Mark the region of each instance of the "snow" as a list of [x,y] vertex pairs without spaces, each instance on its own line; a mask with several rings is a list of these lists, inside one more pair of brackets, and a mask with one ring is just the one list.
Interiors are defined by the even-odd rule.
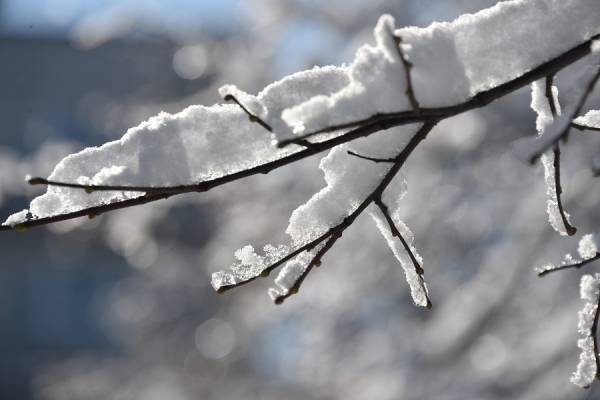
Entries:
[[600,128],[600,110],[592,110],[587,112],[584,116],[580,116],[572,121],[577,124],[591,127]]
[[[394,22],[390,16],[382,16],[375,30],[376,46],[361,46],[351,66],[317,68],[292,75],[267,87],[257,96],[246,94],[233,85],[224,86],[221,91],[222,96],[233,95],[251,112],[264,119],[272,128],[277,139],[327,126],[368,117],[376,113],[409,110],[410,104],[405,94],[406,78],[393,34],[402,38],[402,50],[414,66],[411,70],[416,99],[425,107],[445,106],[464,101],[479,91],[491,88],[516,77],[598,33],[597,22],[600,18],[600,8],[595,0],[547,1],[509,1],[472,15],[465,15],[450,23],[435,23],[427,28],[409,27],[394,31]],[[65,158],[48,178],[58,181],[159,187],[192,184],[226,175],[283,157],[293,150],[279,151],[268,145],[272,137],[258,124],[249,123],[247,114],[236,105],[216,106],[211,107],[192,106],[174,115],[163,113],[129,130],[121,140],[108,143],[99,148],[90,148]],[[47,193],[32,201],[30,211],[34,219],[72,212],[95,206],[136,197],[141,193],[109,192],[87,194],[81,190],[50,187]],[[560,31],[554,32],[555,25],[565,26]],[[553,31],[551,41],[547,40],[549,29]],[[578,24],[566,23],[575,20]]]
[[268,86],[256,96],[245,93],[233,85],[226,85],[220,88],[219,93],[225,100],[228,95],[233,95],[245,108],[271,126],[273,130],[273,139],[282,140],[292,137],[292,129],[283,121],[282,116],[283,111],[316,96],[326,96],[338,91],[348,84],[349,80],[347,69],[343,67],[328,66],[321,68],[316,67],[310,70],[294,74]]
[[[600,237],[596,234],[586,234],[580,240],[578,246],[578,254],[580,258],[575,258],[570,254],[566,254],[563,261],[557,265],[551,263],[544,266],[535,268],[537,273],[541,273],[562,267],[580,264],[585,261],[591,259],[597,255],[597,250],[600,245]],[[583,287],[583,280],[582,282],[582,289]]]
[[584,261],[590,259],[597,255],[599,242],[600,237],[596,234],[588,234],[583,236],[579,243],[578,248],[578,252]]
[[[564,222],[558,206],[558,200],[556,186],[556,178],[554,165],[555,157],[553,150],[550,150],[543,154],[541,158],[544,169],[544,175],[547,186],[547,194],[549,198],[547,201],[547,213],[551,224],[554,229],[562,235],[568,235],[567,229]],[[545,78],[532,83],[532,93],[531,108],[537,113],[536,124],[536,128],[540,136],[548,126],[552,125],[554,120],[548,99],[545,94]],[[557,115],[561,115],[560,103],[558,101],[558,89],[553,85],[551,91],[556,109]],[[564,212],[565,218],[569,222],[569,214]]]
[[579,318],[578,327],[578,332],[584,335],[588,335],[588,336],[592,333],[592,329],[594,318],[598,305],[596,304],[587,303],[584,307],[578,314]]
[[271,245],[264,246],[265,257],[257,254],[252,246],[248,245],[235,252],[235,257],[241,262],[232,264],[228,272],[223,270],[212,274],[212,285],[217,292],[222,287],[237,284],[259,277],[265,269],[289,254],[289,249],[286,245],[281,245],[277,248]]
[[[516,150],[517,157],[523,161],[532,160],[539,154],[546,150],[559,140],[562,134],[566,132],[576,115],[577,110],[581,107],[581,101],[586,95],[587,90],[595,80],[600,67],[600,41],[596,40],[591,43],[591,53],[587,59],[588,67],[581,74],[577,80],[569,95],[570,100],[562,115],[552,124],[545,129],[537,138],[529,140],[523,140],[518,143]],[[596,9],[600,9],[596,4]]]
[[587,387],[593,382],[596,376],[596,364],[594,354],[593,338],[589,337],[578,340],[578,346],[582,351],[580,355],[580,361],[575,372],[573,374],[571,378],[571,382],[580,387]]
[[25,209],[8,217],[6,221],[1,225],[5,226],[9,226],[14,228],[15,226],[24,222],[27,220],[27,215],[30,211],[27,209]]
[[385,15],[380,18],[374,32],[377,46],[364,45],[357,51],[355,61],[348,67],[349,83],[343,89],[329,96],[322,95],[284,111],[283,118],[291,128],[301,124],[308,133],[329,126],[365,119],[379,112],[386,113],[408,109],[410,104],[406,95],[407,86],[403,67],[394,37],[394,20],[390,15]]
[[586,275],[582,276],[580,288],[581,292],[581,298],[588,301],[579,313],[578,332],[586,336],[578,341],[578,345],[582,350],[580,357],[580,362],[577,368],[571,379],[573,383],[581,387],[585,387],[592,383],[596,376],[597,369],[594,351],[594,338],[597,333],[592,330],[598,306],[598,300],[600,293],[600,274]]
[[[422,277],[416,273],[416,268],[409,254],[399,239],[393,236],[388,223],[380,209],[371,204],[369,209],[369,213],[373,218],[394,254],[399,261],[404,271],[406,279],[410,286],[412,299],[417,306],[427,307],[428,303],[427,297],[428,291]],[[413,239],[412,231],[397,217],[396,212],[390,216],[402,236],[409,245],[410,250],[421,267],[423,266],[423,260],[412,245]]]
[[324,172],[327,186],[316,194],[305,204],[296,209],[291,216],[290,223],[286,231],[292,238],[296,247],[303,245],[325,233],[331,228],[340,224],[348,216],[370,195],[390,169],[392,163],[377,163],[348,154],[349,150],[359,155],[384,159],[396,157],[403,149],[418,130],[419,125],[410,125],[379,132],[368,138],[364,138],[336,147],[320,162],[320,167]]
[[[597,0],[539,1],[514,0],[500,3],[491,8],[472,15],[464,15],[449,23],[435,23],[426,28],[411,27],[396,29],[393,18],[387,14],[381,17],[374,30],[375,44],[361,46],[350,66],[316,68],[294,74],[268,86],[257,95],[248,94],[234,85],[225,85],[218,91],[226,100],[232,95],[252,115],[261,119],[272,128],[272,134],[259,124],[249,121],[248,114],[237,105],[192,106],[176,114],[161,113],[127,132],[121,139],[96,148],[90,148],[64,158],[49,176],[50,180],[95,185],[164,187],[198,184],[277,160],[300,150],[300,145],[278,150],[271,142],[335,125],[354,122],[382,113],[413,111],[407,94],[408,84],[404,62],[410,62],[410,74],[415,96],[421,107],[443,107],[459,104],[479,93],[509,81],[598,34],[600,11]],[[392,158],[398,155],[418,130],[419,124],[386,130],[334,148],[321,162],[327,186],[292,214],[287,230],[292,242],[290,247],[265,247],[266,256],[259,256],[250,245],[236,252],[237,263],[227,272],[221,271],[213,275],[213,286],[217,289],[261,276],[268,266],[340,224],[372,194],[392,165],[358,158],[348,154],[349,150],[368,157]],[[140,192],[115,191],[87,193],[83,190],[50,186],[45,194],[33,200],[29,209],[12,216],[4,223],[13,226],[25,221],[29,211],[34,219],[69,213],[141,196]],[[393,237],[380,211],[371,206],[370,212],[404,269],[415,303],[425,305],[426,287],[399,240]],[[286,294],[312,261],[313,255],[303,252],[285,265],[276,281],[278,294]],[[389,207],[390,215],[410,244],[413,236],[398,216],[399,201],[407,190],[401,172],[383,194],[382,199]],[[537,82],[534,86],[532,106],[538,113],[538,129],[546,136],[560,124],[571,123],[563,118],[553,124]],[[557,211],[551,155],[547,155],[544,162],[550,196],[548,206],[551,223],[561,232],[565,231]],[[326,132],[312,141],[331,137],[342,132]]]
[[267,111],[263,105],[257,97],[242,91],[234,85],[228,84],[230,85],[225,85],[220,88],[219,91],[220,96],[225,100],[228,100],[231,95],[254,116],[264,119],[266,118]]
[[[422,107],[445,107],[464,102],[476,94],[511,80],[583,42],[599,32],[600,9],[596,0],[584,0],[558,1],[554,0],[532,1],[502,1],[495,6],[474,14],[466,14],[449,23],[434,23],[426,28],[408,27],[393,31],[395,35],[401,37],[403,51],[413,66],[411,73],[415,96]],[[376,46],[363,46],[357,51],[356,58],[349,68],[351,79],[347,87],[329,96],[318,96],[285,112],[284,119],[291,126],[302,123],[308,132],[358,120],[380,113],[410,111],[410,104],[404,93],[407,88],[403,69],[389,29],[393,29],[393,18],[383,15],[375,30]],[[554,26],[562,26],[559,31]]]

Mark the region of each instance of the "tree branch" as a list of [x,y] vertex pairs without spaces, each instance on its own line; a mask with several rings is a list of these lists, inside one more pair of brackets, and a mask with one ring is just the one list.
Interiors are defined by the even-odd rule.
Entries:
[[409,256],[412,262],[415,269],[415,273],[419,276],[419,283],[424,294],[427,300],[426,308],[431,309],[433,306],[430,300],[425,286],[425,282],[423,277],[424,271],[416,259],[410,247],[397,228],[390,215],[387,207],[382,201],[380,197],[374,199],[374,201],[381,211],[389,225],[392,232],[392,236],[398,237]]
[[436,108],[420,108],[419,116],[414,116],[413,111],[403,111],[391,113],[379,113],[363,120],[355,121],[331,126],[287,140],[278,142],[278,147],[284,147],[297,141],[323,133],[365,125],[385,120],[404,120],[412,117],[412,122],[425,122],[432,118],[440,120],[484,106],[517,90],[549,75],[554,75],[559,71],[571,64],[588,55],[591,51],[590,46],[593,41],[600,38],[600,33],[585,42],[514,79],[489,90],[480,92],[467,101],[453,106]]
[[410,71],[413,66],[413,64],[407,60],[402,50],[401,46],[402,40],[400,36],[393,35],[394,41],[395,41],[399,56],[404,68],[406,78],[407,86],[406,94],[408,98],[412,108],[414,114],[417,115],[420,113],[419,104],[416,99],[414,93]]
[[[422,126],[409,142],[405,148],[394,158],[394,163],[373,191],[357,208],[340,223],[309,243],[304,245],[265,269],[270,272],[284,263],[292,259],[302,252],[315,247],[321,243],[327,241],[325,245],[317,254],[309,264],[307,268],[299,280],[294,286],[297,289],[308,273],[321,259],[343,233],[370,204],[380,198],[382,194],[402,167],[412,152],[426,137],[436,124],[428,123]],[[229,290],[246,284],[258,278],[258,276],[245,280],[232,285],[221,286],[217,293],[223,293]],[[290,295],[289,292],[287,295],[278,297],[282,301]]]
[[594,355],[596,366],[596,379],[600,381],[600,356],[598,350],[598,326],[600,315],[600,296],[599,296],[595,314],[593,324],[591,328],[590,336],[592,337],[594,346]]
[[[588,97],[600,77],[600,66],[588,83],[583,92],[576,105],[573,109],[570,116],[568,116],[569,120],[573,121],[580,112]],[[529,161],[533,163],[538,158],[546,151],[567,136],[572,126],[572,122],[565,126],[563,130],[558,133],[549,143],[541,143],[539,149],[529,157]]]
[[[173,195],[194,192],[203,192],[226,183],[257,174],[266,174],[272,170],[310,156],[317,152],[325,151],[339,145],[392,127],[421,122],[426,123],[436,123],[441,120],[484,106],[531,83],[548,75],[553,74],[589,54],[591,41],[600,38],[599,33],[583,43],[549,61],[542,64],[519,77],[491,89],[479,93],[467,101],[453,106],[437,108],[421,108],[418,117],[411,111],[407,111],[385,114],[378,114],[366,119],[338,125],[327,128],[284,142],[278,143],[281,147],[317,134],[343,129],[356,128],[339,136],[312,144],[312,149],[304,149],[285,156],[280,159],[197,184],[158,188],[154,187],[135,187],[136,191],[155,191],[153,195],[92,207],[78,211],[50,217],[45,217],[26,221],[18,226],[22,228],[29,228],[88,215],[99,215],[106,212],[167,198]],[[11,230],[15,227],[2,225],[0,231]],[[118,189],[106,189],[111,190],[127,191],[128,187],[118,187]],[[100,190],[92,185],[91,189]]]
[[573,264],[565,265],[558,266],[550,269],[546,269],[539,272],[538,271],[538,276],[541,277],[548,275],[550,273],[566,269],[573,268],[580,268],[586,265],[599,259],[600,259],[600,253],[598,253],[593,257],[589,259],[578,262]]
[[[560,165],[560,158],[561,154],[560,150],[560,146],[557,141],[553,150],[554,156],[553,166],[554,170],[556,196],[558,209],[566,231],[569,236],[573,236],[578,230],[570,224],[565,214],[562,202],[561,172]],[[553,79],[553,75],[547,75],[546,80],[545,95],[548,101],[551,111],[553,119],[555,119],[557,114],[557,107],[554,96],[552,92]]]
[[349,150],[348,149],[347,153],[356,157],[367,160],[372,161],[376,163],[393,163],[396,161],[393,159],[386,159],[374,158],[360,155]]

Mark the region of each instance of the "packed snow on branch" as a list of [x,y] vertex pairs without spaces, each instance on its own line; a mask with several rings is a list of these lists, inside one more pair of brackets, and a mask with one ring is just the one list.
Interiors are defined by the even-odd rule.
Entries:
[[[270,142],[318,130],[326,132],[311,140],[322,141],[345,132],[327,132],[330,126],[357,122],[379,113],[413,112],[408,96],[405,63],[409,61],[414,94],[421,107],[440,107],[461,104],[478,93],[501,85],[564,53],[599,33],[600,8],[596,0],[545,1],[515,0],[500,3],[491,8],[472,15],[464,15],[449,23],[435,23],[426,28],[411,27],[396,29],[392,16],[382,16],[374,30],[376,45],[362,45],[350,66],[317,68],[291,75],[269,86],[257,95],[248,94],[232,85],[225,86],[219,91],[226,100],[234,99],[241,105],[192,106],[175,115],[163,113],[129,130],[122,139],[66,157],[48,178],[53,181],[100,185],[163,187],[195,184],[225,176],[283,158],[302,149],[299,145],[279,149]],[[335,148],[321,162],[327,186],[293,213],[287,230],[292,242],[289,251],[299,248],[343,222],[376,188],[392,164],[378,163],[348,155],[348,150],[373,158],[395,158],[413,138],[421,124],[415,124],[378,133]],[[140,192],[116,191],[87,193],[83,190],[51,186],[46,193],[32,201],[29,210],[11,216],[4,224],[16,227],[28,217],[36,219],[70,213],[141,196]],[[264,257],[247,247],[235,254],[240,262],[229,271],[215,274],[213,285],[216,289],[258,277],[278,257],[284,257],[287,247],[268,247]],[[425,306],[426,288],[415,274],[406,250],[388,237],[391,232],[376,209],[372,215],[404,268],[416,303]],[[406,190],[403,178],[399,174],[381,197],[389,208],[393,221],[411,244],[413,235],[396,215],[399,200]],[[315,258],[306,254],[288,262],[277,279],[279,294],[285,294]],[[269,125],[271,133],[262,124],[252,123],[258,119]]]
[[[553,150],[549,150],[543,154],[541,158],[544,170],[545,181],[547,185],[547,193],[549,197],[547,204],[547,211],[551,225],[558,232],[562,235],[568,235],[569,228],[565,226],[565,222],[570,223],[568,213],[564,212],[564,221],[559,208],[559,202],[556,184],[555,157]],[[556,108],[557,117],[561,115],[561,111],[560,104],[558,100],[558,90],[556,86],[552,86],[551,91],[552,99],[547,99],[545,92],[545,78],[532,83],[532,96],[531,107],[537,113],[536,126],[539,135],[541,135],[547,127],[551,125],[554,121],[550,105],[551,100]]]
[[[600,40],[594,40],[590,47],[591,53],[587,59],[587,68],[581,73],[569,94],[570,100],[561,116],[552,124],[546,126],[542,132],[534,139],[520,141],[516,148],[516,154],[518,158],[524,161],[531,161],[550,148],[568,132],[569,127],[576,117],[584,101],[597,80],[600,73]],[[594,118],[592,113],[590,119]],[[600,8],[597,4],[595,8]]]
[[600,128],[600,110],[592,110],[587,112],[584,116],[581,116],[573,120],[573,123],[594,128]]
[[578,341],[578,346],[582,351],[577,369],[573,374],[571,381],[575,384],[581,387],[587,387],[596,379],[597,368],[594,339],[596,333],[592,330],[595,321],[600,293],[600,274],[593,275],[584,275],[581,279],[580,289],[581,293],[581,298],[588,301],[579,313],[578,331],[586,337]]

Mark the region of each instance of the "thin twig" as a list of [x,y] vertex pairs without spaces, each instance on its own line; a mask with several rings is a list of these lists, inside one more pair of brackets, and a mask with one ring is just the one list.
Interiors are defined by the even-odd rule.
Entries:
[[411,76],[410,72],[413,66],[411,62],[407,60],[402,50],[401,45],[402,41],[401,37],[393,34],[394,41],[395,41],[399,56],[404,68],[406,79],[407,86],[406,95],[408,98],[412,108],[414,114],[417,115],[420,113],[419,104],[416,99],[414,93]]
[[310,272],[320,261],[323,256],[332,248],[335,243],[341,236],[341,234],[333,236],[329,238],[323,247],[319,250],[315,256],[307,266],[307,267],[296,281],[292,287],[288,289],[288,293],[281,295],[274,299],[275,304],[282,304],[284,300],[294,294],[298,293],[298,291],[303,282]]
[[577,129],[581,131],[587,130],[594,131],[600,131],[600,127],[596,127],[579,124],[572,122],[571,125],[572,127]]
[[600,361],[599,357],[600,357],[598,350],[598,326],[600,315],[600,296],[599,296],[595,314],[593,324],[591,328],[590,335],[592,337],[594,346],[594,355],[596,366],[596,379],[600,381]]
[[229,94],[224,97],[225,102],[226,101],[233,101],[241,107],[248,115],[251,122],[256,122],[267,130],[267,131],[272,132],[272,129],[270,125],[269,125],[265,122],[259,117],[253,114],[236,99],[234,95]]
[[[554,170],[556,196],[558,209],[566,231],[569,236],[573,236],[578,230],[570,224],[565,214],[562,202],[561,172],[560,165],[560,157],[561,155],[560,146],[557,141],[553,150],[554,156],[553,166]],[[546,83],[545,94],[550,107],[553,119],[556,118],[557,112],[557,107],[554,96],[552,92],[553,79],[553,75],[547,75],[545,83]]]
[[[339,136],[317,143],[312,143],[314,151],[321,152],[361,137],[365,137],[379,131],[406,124],[422,122],[436,122],[484,106],[550,74],[553,74],[584,57],[590,53],[590,45],[592,41],[600,38],[599,34],[557,57],[542,64],[519,77],[491,89],[479,93],[467,101],[453,106],[437,108],[421,108],[418,117],[407,111],[385,114],[378,114],[363,120],[337,125],[307,134],[282,144],[284,146],[317,134],[341,129],[356,128]],[[179,186],[170,194],[164,194],[174,188],[163,188],[162,194],[128,200],[97,206],[74,212],[26,221],[18,226],[25,228],[30,228],[93,214],[97,215],[114,210],[147,203],[166,198],[173,194],[180,194],[194,192],[203,192],[224,184],[253,175],[267,173],[274,169],[300,160],[313,155],[313,151],[307,149],[287,154],[280,159],[197,184]],[[0,225],[0,231],[13,230],[12,226]],[[122,187],[114,190],[126,191],[127,188]],[[157,190],[157,187],[143,188]]]
[[562,265],[551,269],[547,269],[540,272],[538,274],[539,277],[542,277],[554,272],[566,269],[575,268],[579,269],[580,268],[586,265],[599,259],[600,259],[600,253],[597,253],[596,256],[586,260],[584,260],[578,263],[567,265]]
[[390,227],[391,232],[393,237],[398,237],[409,256],[412,262],[415,269],[415,273],[419,276],[419,283],[427,301],[427,308],[431,309],[433,305],[430,300],[428,294],[423,276],[424,275],[424,271],[422,267],[417,260],[412,251],[409,245],[403,237],[397,228],[394,222],[389,213],[388,208],[382,201],[380,197],[375,199],[374,198],[374,203],[378,206],[384,216]]
[[364,156],[358,154],[348,150],[347,153],[350,155],[356,156],[356,157],[367,160],[372,161],[376,163],[393,163],[396,161],[392,158],[393,159],[383,159],[375,158]]
[[573,236],[577,231],[577,229],[569,223],[565,214],[561,198],[562,192],[560,174],[561,174],[560,165],[560,158],[561,154],[559,144],[557,143],[553,150],[554,156],[554,160],[553,165],[555,172],[555,185],[556,189],[557,205],[564,225],[567,233],[569,236]]

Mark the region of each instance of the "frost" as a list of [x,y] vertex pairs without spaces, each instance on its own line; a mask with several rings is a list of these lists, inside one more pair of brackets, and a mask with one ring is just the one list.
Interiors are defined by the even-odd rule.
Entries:
[[29,212],[29,209],[25,209],[20,212],[13,214],[7,218],[7,220],[1,225],[5,226],[9,226],[14,228],[15,226],[24,222],[27,221],[27,216]]
[[[542,163],[544,167],[544,171],[545,181],[547,185],[547,193],[549,197],[547,201],[547,213],[549,217],[549,221],[554,229],[562,235],[568,235],[568,231],[560,211],[556,185],[556,178],[554,165],[555,157],[554,152],[551,150],[541,156]],[[552,125],[554,120],[548,99],[545,94],[545,78],[532,83],[532,95],[531,108],[537,113],[536,126],[539,135],[541,135],[548,126]],[[560,103],[558,101],[558,89],[553,85],[551,91],[557,115],[561,115]],[[570,223],[569,214],[563,211],[567,223]]]
[[[597,256],[600,238],[597,234],[586,234],[580,240],[578,246],[578,254],[581,258],[575,258],[570,254],[566,254],[563,261],[559,265],[552,264],[548,264],[542,267],[537,267],[536,270],[539,274],[556,269],[580,264]],[[583,279],[582,281],[582,289],[583,287]]]
[[591,110],[586,113],[585,116],[581,116],[573,120],[573,122],[577,124],[596,128],[600,128],[600,110]]
[[587,303],[584,307],[578,314],[579,318],[578,325],[578,332],[584,335],[588,335],[588,336],[592,333],[592,329],[594,318],[598,305],[596,304]]
[[[548,126],[553,123],[553,117],[548,99],[545,94],[545,78],[532,83],[531,108],[537,113],[536,124],[536,129],[540,135],[546,128]],[[561,115],[560,103],[558,101],[558,90],[556,86],[552,86],[551,90],[554,103],[557,108],[557,114]]]
[[582,275],[580,286],[580,294],[581,298],[588,301],[593,304],[597,304],[599,299],[600,289],[600,274],[597,274],[594,276],[588,274],[583,276]]
[[581,294],[581,298],[588,301],[579,313],[578,329],[579,333],[588,336],[578,341],[578,345],[582,350],[580,357],[580,362],[577,368],[571,379],[573,383],[581,387],[586,387],[595,379],[597,371],[594,338],[593,326],[598,307],[598,300],[600,292],[600,274],[593,275],[584,275],[581,279],[580,290]]
[[[555,157],[553,151],[548,152],[543,154],[541,158],[544,168],[544,175],[547,186],[547,190],[546,192],[549,197],[547,201],[547,213],[549,217],[549,221],[553,228],[562,235],[564,236],[568,235],[567,229],[564,222],[559,209],[556,185],[556,178],[554,164]],[[567,223],[570,223],[570,214],[563,211]]]
[[592,337],[588,337],[578,340],[578,346],[582,351],[580,355],[580,361],[575,372],[573,374],[571,378],[571,382],[580,387],[587,387],[593,382],[596,376],[596,363],[594,355],[594,345]]
[[596,256],[598,252],[598,241],[600,238],[597,234],[588,234],[583,236],[579,243],[578,248],[578,252],[580,256],[581,256],[583,260],[587,260],[592,258]]
[[235,252],[235,256],[240,262],[232,265],[228,271],[222,270],[212,274],[212,286],[218,291],[221,287],[233,285],[248,281],[259,277],[265,269],[289,254],[289,249],[286,245],[281,245],[277,248],[271,245],[265,246],[264,250],[266,254],[264,257],[257,254],[252,246],[248,245]]

